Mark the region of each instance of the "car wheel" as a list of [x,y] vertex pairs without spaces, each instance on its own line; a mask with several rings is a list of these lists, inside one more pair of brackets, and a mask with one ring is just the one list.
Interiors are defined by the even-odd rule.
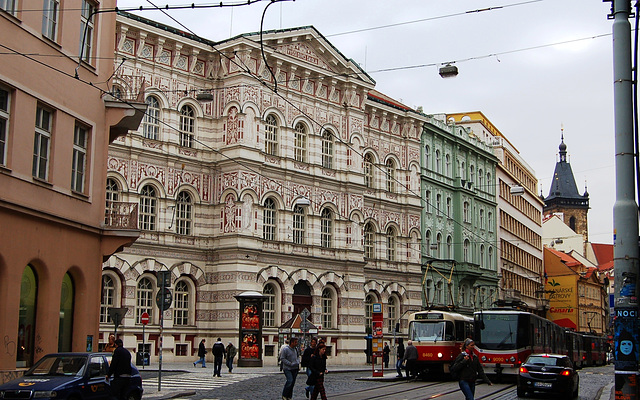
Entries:
[[522,398],[526,397],[526,393],[524,389],[519,386],[517,388],[517,396]]

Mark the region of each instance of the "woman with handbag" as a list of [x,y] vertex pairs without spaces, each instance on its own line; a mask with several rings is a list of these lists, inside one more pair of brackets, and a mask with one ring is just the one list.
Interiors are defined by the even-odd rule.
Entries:
[[327,400],[327,398],[324,386],[324,379],[325,375],[328,371],[326,369],[326,345],[322,342],[317,345],[317,346],[311,358],[309,367],[312,371],[307,380],[307,385],[313,385],[314,387],[311,397],[312,400],[316,400],[319,393],[322,400]]

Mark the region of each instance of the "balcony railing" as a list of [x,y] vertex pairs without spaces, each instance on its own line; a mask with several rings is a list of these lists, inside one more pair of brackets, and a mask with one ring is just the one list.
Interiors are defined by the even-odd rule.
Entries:
[[105,212],[105,228],[112,229],[117,229],[138,230],[138,203],[118,202],[108,202]]

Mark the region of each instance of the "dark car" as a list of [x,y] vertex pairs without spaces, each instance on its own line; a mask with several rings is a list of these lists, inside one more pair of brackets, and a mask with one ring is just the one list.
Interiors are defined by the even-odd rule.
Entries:
[[579,376],[568,356],[555,354],[531,354],[521,366],[517,378],[517,395],[523,398],[526,394],[541,393],[551,393],[574,398],[578,396],[579,384]]
[[[46,355],[41,359],[21,377],[0,386],[0,400],[52,399],[59,400],[63,399],[80,400],[110,400],[110,387],[105,378],[107,373],[112,353],[58,353]],[[127,400],[140,400],[143,392],[141,377],[137,369],[132,364],[132,376],[127,395]]]

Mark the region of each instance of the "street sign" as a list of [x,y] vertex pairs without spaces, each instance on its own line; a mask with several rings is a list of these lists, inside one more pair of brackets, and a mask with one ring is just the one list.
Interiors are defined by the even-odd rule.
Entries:
[[140,317],[140,321],[143,325],[147,325],[149,322],[150,318],[148,313],[147,312],[143,312]]
[[158,290],[156,297],[156,303],[159,309],[166,310],[170,308],[172,303],[172,294],[170,289],[164,289],[164,292],[165,290],[163,302],[162,299],[162,293],[163,289]]

